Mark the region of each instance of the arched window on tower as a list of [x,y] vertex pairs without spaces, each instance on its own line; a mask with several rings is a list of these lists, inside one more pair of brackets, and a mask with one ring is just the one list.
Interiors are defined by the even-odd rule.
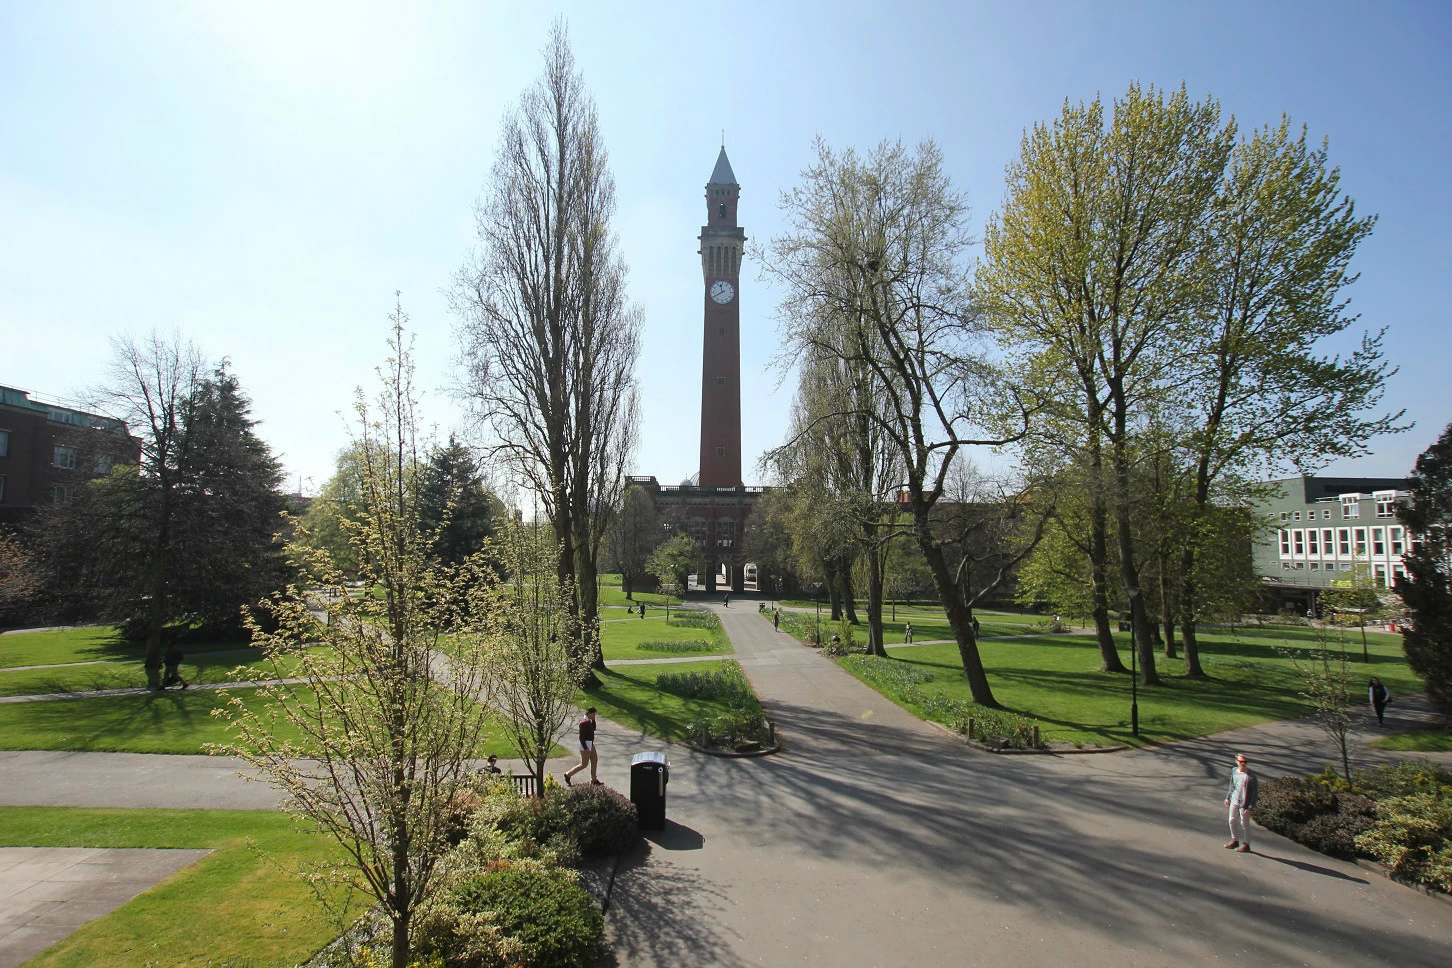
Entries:
[[726,204],[723,202],[719,204],[719,217],[723,220],[726,218],[727,208]]

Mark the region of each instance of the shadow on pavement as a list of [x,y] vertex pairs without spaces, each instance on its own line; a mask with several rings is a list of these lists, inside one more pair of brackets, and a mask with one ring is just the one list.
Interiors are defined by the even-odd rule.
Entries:
[[1362,884],[1370,884],[1367,879],[1350,875],[1340,871],[1293,859],[1274,855],[1266,852],[1252,849],[1251,853],[1269,860],[1296,868],[1303,871]]
[[[661,848],[649,844],[621,861],[611,894],[611,909],[607,919],[607,942],[611,950],[599,963],[599,968],[614,968],[619,965],[644,966],[652,965],[669,966],[716,965],[737,968],[748,964],[733,953],[734,935],[721,927],[723,911],[731,905],[724,891],[693,869],[680,867],[655,854]],[[689,828],[674,826],[698,837]]]
[[703,849],[704,839],[701,833],[667,818],[663,831],[642,831],[642,836],[653,845],[667,851],[693,851]]

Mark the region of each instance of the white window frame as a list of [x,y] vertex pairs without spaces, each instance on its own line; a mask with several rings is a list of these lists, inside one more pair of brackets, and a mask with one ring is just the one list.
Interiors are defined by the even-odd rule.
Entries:
[[74,470],[77,465],[77,455],[76,448],[65,445],[53,445],[53,466],[60,469]]

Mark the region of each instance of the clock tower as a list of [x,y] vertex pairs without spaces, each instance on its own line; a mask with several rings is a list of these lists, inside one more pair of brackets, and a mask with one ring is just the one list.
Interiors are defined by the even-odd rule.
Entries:
[[706,188],[707,220],[699,236],[704,288],[704,313],[699,486],[733,488],[742,486],[740,371],[740,269],[746,236],[737,223],[737,205],[740,191],[723,145]]

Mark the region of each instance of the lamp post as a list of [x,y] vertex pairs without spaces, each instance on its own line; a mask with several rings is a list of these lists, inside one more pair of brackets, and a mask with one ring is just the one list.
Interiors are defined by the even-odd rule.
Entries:
[[814,582],[814,593],[816,614],[815,625],[816,625],[815,638],[816,642],[821,645],[820,626],[820,594],[822,587],[822,582]]
[[1136,624],[1136,603],[1141,591],[1140,587],[1129,587],[1128,593],[1130,600],[1131,663],[1131,730],[1134,737],[1139,737],[1139,718],[1137,700],[1137,644],[1135,628]]

